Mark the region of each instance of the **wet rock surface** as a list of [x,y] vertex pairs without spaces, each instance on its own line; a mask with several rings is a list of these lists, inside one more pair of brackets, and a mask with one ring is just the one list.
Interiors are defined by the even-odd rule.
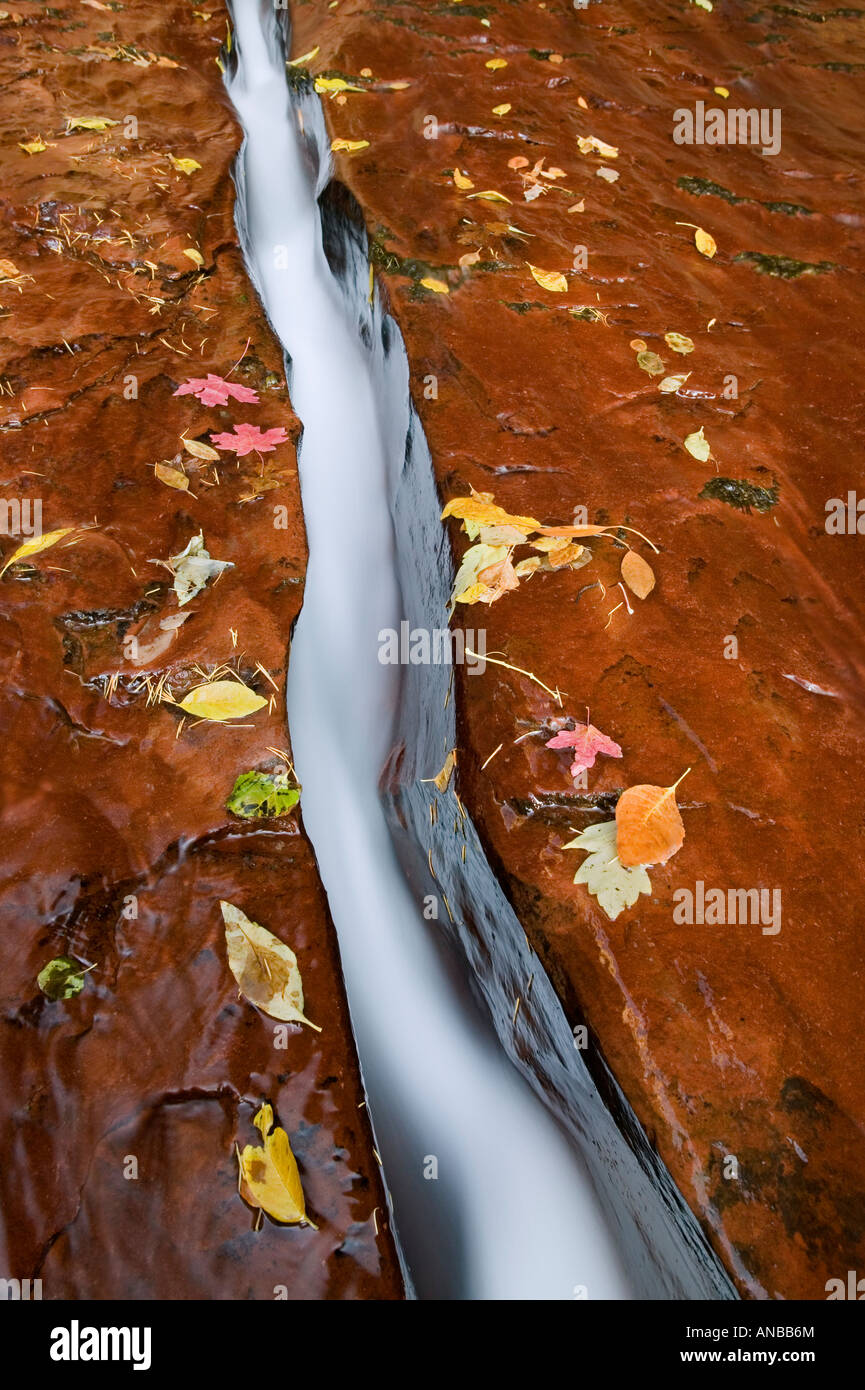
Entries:
[[[602,1056],[743,1296],[822,1299],[826,1281],[860,1265],[865,1254],[864,1103],[857,1044],[863,1010],[860,931],[863,820],[856,772],[864,756],[861,537],[828,531],[826,504],[857,486],[850,442],[862,412],[854,353],[862,300],[858,66],[865,60],[865,20],[859,11],[716,4],[712,14],[686,5],[445,5],[296,3],[292,55],[320,51],[290,73],[317,75],[332,138],[338,175],[363,209],[373,265],[407,344],[414,401],[429,442],[442,500],[479,490],[513,513],[554,525],[623,523],[650,537],[658,553],[625,532],[655,569],[656,588],[644,602],[616,586],[624,549],[614,540],[590,541],[591,567],[535,575],[494,603],[459,610],[458,623],[486,630],[487,651],[561,692],[562,705],[526,676],[490,663],[482,677],[457,669],[459,790],[494,867],[573,1024],[589,1025],[588,1063]],[[691,767],[678,793],[687,837],[679,854],[651,873],[652,893],[612,922],[573,877],[582,856],[561,847],[588,824],[609,818],[624,786],[672,783]],[[675,111],[697,104],[781,112],[781,150],[674,143]],[[677,921],[675,892],[710,888],[781,891],[778,921]],[[584,789],[571,787],[566,756],[543,747],[564,716],[582,720],[590,720],[624,748],[622,762],[599,758]],[[663,393],[635,359],[638,350],[658,353],[666,374],[691,372],[677,392]],[[532,1066],[530,996],[514,1014],[515,1046]],[[538,285],[527,263],[566,278],[563,293]],[[682,447],[702,427],[712,451],[704,463]],[[697,225],[718,243],[712,258],[693,244]],[[694,351],[676,354],[664,335],[687,335]],[[455,559],[469,542],[450,521]],[[579,148],[594,136],[619,154]],[[430,827],[432,856],[449,825]],[[526,176],[542,157],[550,178]]]
[[[51,546],[9,567],[0,580],[3,742],[2,1019],[6,1154],[3,1165],[3,1275],[43,1279],[43,1298],[401,1298],[402,1287],[356,1061],[334,934],[310,845],[296,811],[283,819],[243,820],[225,809],[237,777],[251,769],[279,770],[290,756],[283,695],[289,633],[302,601],[306,551],[294,456],[299,430],[285,387],[281,354],[242,266],[229,170],[240,139],[216,60],[226,33],[224,12],[160,5],[19,5],[0,17],[0,79],[7,97],[1,132],[5,173],[0,232],[0,419],[5,566],[40,508],[42,532],[75,528]],[[219,899],[231,901],[290,945],[299,959],[309,1016],[323,1031],[275,1023],[239,997],[227,960]],[[238,1194],[235,1147],[259,1142],[251,1120],[265,1097],[291,1139],[314,1228],[260,1223]],[[195,722],[174,705],[215,673],[239,678],[268,702],[243,723]],[[211,555],[232,565],[181,608],[165,562],[201,531]],[[243,423],[286,432],[274,450],[204,459],[193,447]],[[52,1002],[36,985],[38,972],[60,954],[89,967],[77,996]],[[213,374],[259,395],[215,405],[173,394],[182,381]],[[153,470],[161,462],[183,488],[168,486]]]

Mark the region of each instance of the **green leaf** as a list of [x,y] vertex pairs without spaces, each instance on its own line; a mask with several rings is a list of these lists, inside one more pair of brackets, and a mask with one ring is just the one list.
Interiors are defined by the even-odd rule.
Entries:
[[637,365],[651,376],[662,375],[666,369],[663,361],[658,354],[650,350],[643,350],[638,353],[636,359]]
[[53,959],[42,969],[37,977],[37,984],[44,994],[53,1001],[69,999],[83,991],[85,971],[78,962],[64,955]]
[[300,788],[290,783],[288,771],[283,770],[272,773],[253,770],[240,775],[235,783],[226,805],[227,810],[236,816],[249,819],[278,817],[288,814],[300,799]]
[[580,864],[574,879],[574,883],[584,883],[591,894],[597,898],[600,905],[610,920],[615,920],[622,911],[633,906],[639,895],[651,893],[651,882],[644,867],[627,868],[618,861],[616,849],[617,826],[616,819],[591,826],[562,848],[583,850],[589,856]]

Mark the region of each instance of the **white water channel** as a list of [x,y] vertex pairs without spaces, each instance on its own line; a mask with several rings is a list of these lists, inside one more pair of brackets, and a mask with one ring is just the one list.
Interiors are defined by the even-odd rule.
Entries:
[[[247,136],[237,169],[250,272],[290,360],[290,397],[304,428],[298,464],[310,554],[303,609],[293,637],[288,683],[288,715],[305,825],[315,849],[338,935],[352,1021],[402,1255],[418,1298],[572,1299],[583,1285],[590,1299],[630,1297],[627,1275],[583,1164],[541,1103],[507,1060],[454,965],[436,940],[396,861],[378,792],[379,774],[389,749],[399,685],[395,667],[378,663],[379,630],[400,627],[401,601],[394,567],[394,531],[389,499],[403,459],[406,402],[394,406],[377,393],[370,360],[323,253],[317,191],[288,89],[272,8],[259,0],[234,0],[236,68],[228,87]],[[438,1179],[424,1177],[430,1156],[437,1160]]]

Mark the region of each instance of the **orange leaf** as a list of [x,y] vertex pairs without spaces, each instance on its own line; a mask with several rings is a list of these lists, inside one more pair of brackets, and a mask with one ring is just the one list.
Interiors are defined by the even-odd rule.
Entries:
[[636,552],[632,550],[628,550],[623,558],[621,566],[621,577],[639,599],[645,599],[655,586],[655,575],[650,565]]
[[619,799],[616,810],[617,837],[615,842],[620,863],[627,868],[664,863],[680,849],[684,840],[685,831],[675,798],[675,786],[665,788],[644,784],[628,788]]

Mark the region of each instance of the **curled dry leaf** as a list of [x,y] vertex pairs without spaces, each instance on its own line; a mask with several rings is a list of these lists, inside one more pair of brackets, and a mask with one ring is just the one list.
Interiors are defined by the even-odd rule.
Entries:
[[655,586],[655,575],[651,567],[636,551],[628,550],[623,558],[621,568],[621,577],[636,596],[641,599],[645,599]]
[[454,749],[448,753],[441,771],[432,779],[439,792],[444,793],[447,789],[454,769],[456,764],[456,754]]
[[198,249],[189,247],[183,249],[183,254],[193,262],[199,268],[205,265],[204,258]]
[[243,997],[270,1017],[282,1021],[306,1024],[319,1033],[320,1028],[305,1017],[302,981],[295,954],[291,949],[270,932],[251,920],[239,909],[223,899],[220,904],[224,921],[228,962]]
[[222,722],[244,718],[265,706],[268,702],[244,684],[233,680],[222,680],[202,684],[187,694],[182,701],[176,702],[179,708],[194,718],[217,722]]
[[680,849],[685,837],[684,827],[675,798],[675,785],[665,788],[644,783],[627,789],[620,797],[616,809],[616,848],[620,862],[628,868],[663,864]]
[[540,269],[530,263],[526,263],[537,284],[547,291],[557,293],[567,292],[568,287],[567,278],[562,273]]
[[13,565],[25,560],[53,546],[73,531],[76,527],[68,527],[55,530],[27,540],[16,548],[0,569],[0,578]]
[[275,1127],[272,1107],[264,1102],[252,1121],[262,1134],[263,1146],[246,1145],[239,1155],[242,1195],[249,1204],[264,1211],[276,1221],[286,1224],[297,1224],[306,1221],[305,1201],[298,1169],[286,1132],[281,1128]]
[[578,868],[573,882],[585,885],[590,893],[597,898],[600,905],[610,920],[616,920],[622,911],[633,906],[639,896],[651,893],[651,882],[644,867],[631,868],[622,865],[616,853],[617,833],[617,822],[612,820],[590,826],[573,840],[562,847],[566,849],[580,849],[589,855]]
[[451,606],[458,602],[473,603],[478,601],[486,590],[479,578],[480,572],[493,566],[504,560],[509,555],[509,547],[478,544],[470,547],[465,553],[455,579],[451,599]]
[[106,117],[67,117],[66,132],[70,133],[76,130],[93,131],[101,131],[118,125],[119,121]]
[[578,137],[578,147],[583,154],[596,153],[605,158],[616,158],[619,153],[619,149],[594,136]]
[[168,567],[174,575],[174,589],[177,596],[179,606],[183,606],[203,590],[209,581],[226,569],[233,567],[233,562],[225,562],[212,558],[204,545],[203,531],[192,537],[182,552],[169,558]]

